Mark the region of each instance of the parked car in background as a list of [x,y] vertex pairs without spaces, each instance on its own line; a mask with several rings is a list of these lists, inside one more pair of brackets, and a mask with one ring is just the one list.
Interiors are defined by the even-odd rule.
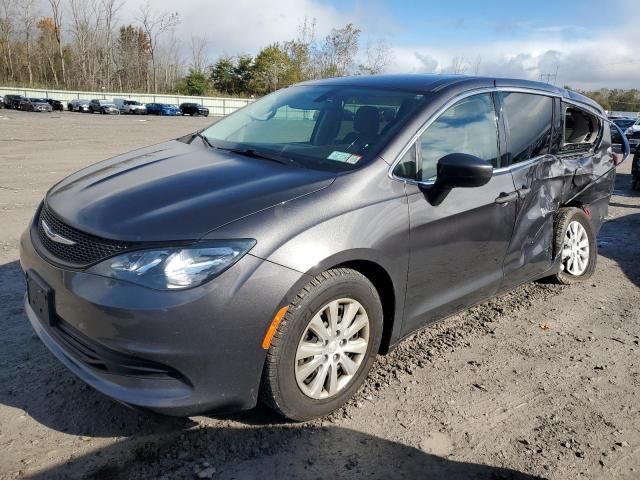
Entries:
[[5,105],[4,104],[4,97],[0,97],[0,110],[2,107],[3,109]]
[[624,117],[617,117],[611,120],[616,125],[624,132],[636,122],[636,119],[632,118]]
[[[600,106],[583,95],[546,84],[521,80],[433,75],[380,75],[318,80],[286,88],[256,101],[200,132],[106,160],[74,174],[56,184],[47,193],[21,239],[20,263],[26,274],[25,310],[35,331],[57,358],[86,383],[122,402],[174,415],[189,415],[207,411],[253,408],[259,399],[287,418],[302,420],[322,416],[343,405],[360,388],[378,353],[385,353],[414,332],[449,315],[544,276],[564,284],[588,282],[596,269],[598,232],[606,216],[618,164],[612,155],[609,122]],[[394,115],[380,113],[393,107]]]
[[51,106],[47,101],[47,99],[39,98],[25,98],[20,102],[19,106],[19,110],[37,112],[52,112],[53,110]]
[[62,102],[54,99],[47,99],[47,101],[51,106],[54,111],[62,111],[64,110],[64,106]]
[[5,108],[10,109],[16,109],[16,111],[19,107],[20,102],[24,100],[26,97],[19,95],[12,94],[8,94],[4,96],[4,100]]
[[182,111],[177,106],[173,105],[157,103],[150,103],[146,105],[146,110],[147,114],[152,115],[178,116],[182,115]]
[[632,149],[640,146],[640,118],[637,118],[624,132],[630,144]]
[[183,114],[187,115],[196,116],[202,116],[209,117],[209,109],[201,104],[188,102],[189,103],[182,103],[179,107]]
[[637,191],[640,191],[640,143],[636,146],[632,166],[632,178],[633,176],[632,184],[632,188]]
[[91,110],[89,110],[89,105],[90,101],[85,99],[76,99],[69,102],[68,107],[70,111],[76,112],[87,113]]
[[119,109],[121,114],[146,114],[146,108],[144,104],[135,100],[118,98],[114,98],[113,102]]
[[95,99],[90,101],[89,105],[89,109],[90,113],[113,114],[119,114],[120,110],[112,101]]

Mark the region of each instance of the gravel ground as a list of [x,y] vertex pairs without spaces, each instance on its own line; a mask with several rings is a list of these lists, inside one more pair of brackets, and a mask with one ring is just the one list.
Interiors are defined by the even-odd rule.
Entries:
[[67,174],[93,162],[124,151],[188,133],[212,121],[204,118],[109,117],[68,113],[36,114],[0,110],[0,319],[3,333],[0,354],[0,478],[90,478],[97,479],[210,478],[223,479],[320,478],[539,479],[614,478],[639,479],[640,471],[640,196],[630,190],[630,160],[620,167],[609,218],[598,239],[600,254],[597,272],[587,284],[564,287],[539,283],[528,285],[448,319],[406,340],[391,355],[380,357],[363,389],[349,405],[327,418],[303,424],[286,424],[263,408],[241,414],[204,416],[185,419],[168,418],[128,409],[85,386],[55,360],[32,332],[22,308],[24,285],[18,263],[18,238],[48,187]]

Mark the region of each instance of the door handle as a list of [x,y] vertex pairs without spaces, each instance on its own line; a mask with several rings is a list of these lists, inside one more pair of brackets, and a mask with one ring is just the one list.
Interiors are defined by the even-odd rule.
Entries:
[[510,203],[515,201],[519,198],[519,194],[517,190],[509,193],[502,192],[495,200],[495,204],[503,204]]

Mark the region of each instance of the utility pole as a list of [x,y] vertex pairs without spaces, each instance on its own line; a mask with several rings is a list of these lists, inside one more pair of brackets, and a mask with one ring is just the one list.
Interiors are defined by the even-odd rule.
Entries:
[[555,84],[557,80],[558,71],[558,67],[556,64],[555,73],[547,72],[541,72],[540,75],[540,81],[551,84]]

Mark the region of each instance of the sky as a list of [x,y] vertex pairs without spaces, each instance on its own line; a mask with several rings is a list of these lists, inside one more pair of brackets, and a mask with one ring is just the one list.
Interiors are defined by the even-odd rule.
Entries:
[[[361,52],[369,44],[382,40],[390,47],[388,72],[420,73],[450,72],[454,58],[466,65],[466,74],[505,76],[537,80],[550,73],[552,83],[579,89],[614,88],[640,88],[640,5],[638,0],[610,0],[606,2],[591,0],[538,0],[534,2],[496,0],[472,1],[450,0],[393,1],[387,0],[149,0],[156,10],[178,11],[181,21],[177,34],[187,49],[191,34],[206,35],[209,60],[213,61],[221,54],[257,53],[264,45],[295,38],[300,24],[305,18],[316,19],[316,36],[322,38],[332,29],[352,22],[362,29]],[[135,13],[145,0],[125,0],[120,21]]]

